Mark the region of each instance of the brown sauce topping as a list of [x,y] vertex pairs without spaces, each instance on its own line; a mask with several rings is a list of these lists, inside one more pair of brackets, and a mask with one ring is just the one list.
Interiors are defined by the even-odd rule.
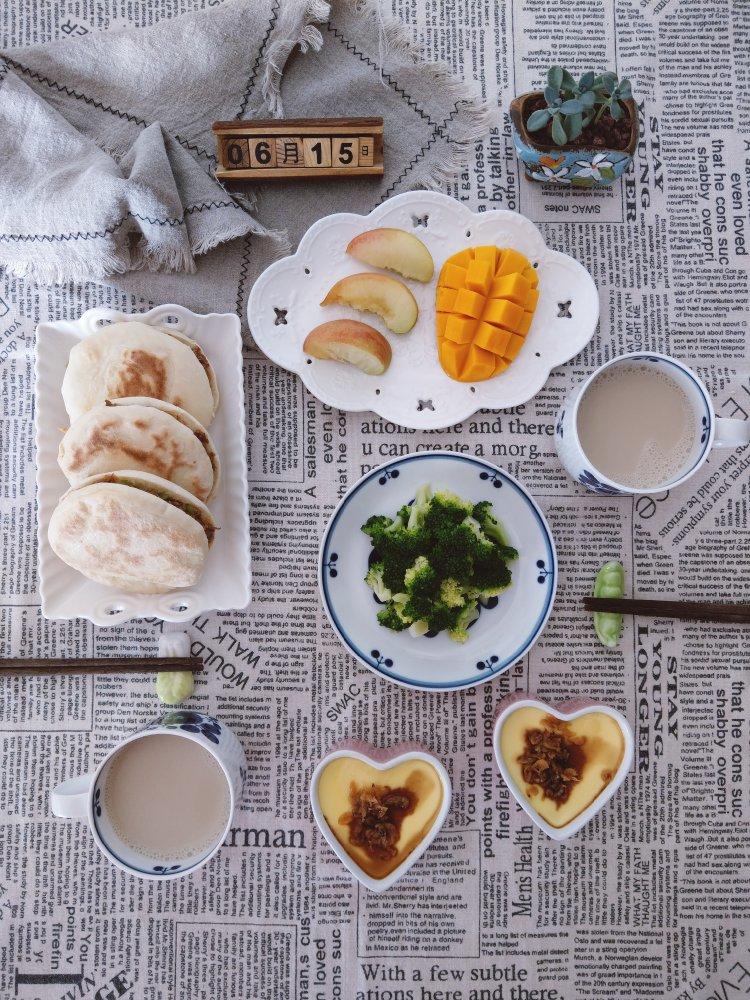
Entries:
[[351,810],[340,819],[349,827],[349,838],[352,845],[362,848],[372,859],[387,860],[395,858],[403,819],[415,810],[417,798],[413,791],[403,787],[394,788],[373,784],[359,789],[353,783],[350,790]]
[[559,805],[568,799],[575,784],[580,781],[586,758],[584,749],[585,737],[571,735],[564,724],[554,719],[545,719],[545,728],[534,728],[526,731],[524,752],[517,758],[524,779],[529,785],[541,788],[543,795],[553,800]]

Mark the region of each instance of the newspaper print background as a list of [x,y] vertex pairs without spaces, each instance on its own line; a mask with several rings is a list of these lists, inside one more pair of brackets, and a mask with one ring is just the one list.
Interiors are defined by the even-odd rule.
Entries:
[[[394,12],[457,72],[479,81],[497,111],[495,124],[452,193],[477,209],[515,208],[542,225],[549,244],[578,258],[591,270],[601,293],[601,330],[582,355],[553,374],[538,398],[512,411],[484,413],[440,433],[408,432],[367,414],[346,415],[319,405],[293,377],[254,354],[246,355],[255,599],[247,612],[202,616],[189,626],[194,650],[206,664],[193,704],[227,719],[246,743],[251,773],[227,845],[199,876],[167,884],[136,883],[101,861],[82,826],[49,818],[49,791],[56,782],[94,766],[115,742],[159,710],[150,679],[117,677],[4,680],[0,689],[0,998],[293,998],[297,1000],[652,1000],[730,1000],[750,994],[750,761],[749,632],[743,628],[642,619],[628,622],[618,651],[598,647],[579,602],[603,560],[622,557],[632,593],[750,600],[750,452],[714,452],[701,474],[675,493],[637,499],[593,496],[571,485],[553,456],[553,416],[566,391],[599,363],[628,348],[655,347],[690,362],[710,386],[720,415],[750,418],[748,347],[750,208],[750,5],[729,0],[511,0],[507,3],[402,0]],[[391,456],[442,447],[495,460],[529,485],[550,519],[560,554],[561,578],[555,611],[539,645],[496,683],[451,695],[420,694],[392,687],[358,667],[342,650],[323,617],[314,581],[318,538],[334,503],[363,471]],[[161,625],[152,620],[96,631],[87,622],[49,623],[41,618],[35,589],[31,353],[35,322],[111,301],[137,310],[149,305],[108,289],[39,289],[0,278],[0,384],[3,654],[61,656],[153,652]],[[354,885],[313,828],[306,794],[310,769],[328,747],[349,733],[382,745],[405,738],[425,741],[452,773],[456,797],[442,835],[407,877],[382,898]],[[568,844],[554,844],[529,825],[510,799],[491,759],[490,722],[500,697],[519,687],[553,700],[584,693],[625,711],[637,734],[635,764],[618,796]],[[520,180],[505,109],[511,96],[539,84],[551,60],[578,71],[609,66],[630,77],[639,100],[640,138],[633,169],[609,192],[548,190]],[[24,0],[0,15],[8,45],[177,13],[179,4]]]

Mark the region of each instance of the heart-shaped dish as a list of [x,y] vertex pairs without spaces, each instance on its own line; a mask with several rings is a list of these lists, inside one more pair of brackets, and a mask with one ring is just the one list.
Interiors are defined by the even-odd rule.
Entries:
[[[634,745],[632,729],[623,715],[609,706],[586,699],[576,699],[553,706],[526,692],[516,692],[503,700],[498,707],[494,729],[494,751],[500,772],[513,795],[535,824],[554,840],[561,841],[573,836],[611,799],[624,780],[632,762]],[[531,752],[531,756],[545,757],[543,744],[536,750],[531,744],[542,739],[548,731],[556,741],[561,738],[580,777],[572,785],[566,798],[559,801],[545,792],[544,785],[526,781],[518,758]],[[537,773],[542,776],[549,765],[545,764]],[[543,736],[529,737],[532,732]]]
[[[326,841],[343,864],[360,883],[374,893],[382,893],[395,884],[426,851],[442,827],[450,807],[451,783],[446,769],[435,756],[414,744],[400,744],[388,749],[378,749],[359,741],[347,741],[329,753],[318,763],[312,776],[310,792],[313,815]],[[374,789],[399,794],[407,788],[413,797],[411,811],[395,818],[398,831],[395,856],[386,860],[372,857],[362,847],[349,841],[354,801],[351,792],[354,782],[358,791]]]

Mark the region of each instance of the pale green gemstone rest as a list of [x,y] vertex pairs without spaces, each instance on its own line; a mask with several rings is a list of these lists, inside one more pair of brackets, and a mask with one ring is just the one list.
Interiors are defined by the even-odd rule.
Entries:
[[[624,596],[624,567],[619,561],[611,561],[606,563],[600,568],[595,581],[592,596],[602,598],[620,598]],[[594,612],[594,625],[596,633],[600,641],[605,647],[614,648],[618,645],[622,629],[622,614],[607,612]]]
[[176,671],[172,672],[158,672],[156,679],[156,692],[159,698],[164,704],[177,705],[192,695],[195,687],[193,674],[189,671]]

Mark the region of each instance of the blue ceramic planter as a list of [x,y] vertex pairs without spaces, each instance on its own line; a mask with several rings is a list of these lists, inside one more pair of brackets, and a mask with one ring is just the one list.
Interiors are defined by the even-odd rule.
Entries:
[[510,115],[513,127],[514,146],[528,179],[540,182],[585,188],[609,186],[622,176],[632,161],[638,138],[637,111],[633,99],[622,102],[629,110],[631,124],[631,134],[627,148],[618,150],[603,148],[575,148],[559,147],[539,141],[524,127],[527,117],[526,106],[532,99],[540,96],[539,92],[531,92],[513,100],[510,106]]

